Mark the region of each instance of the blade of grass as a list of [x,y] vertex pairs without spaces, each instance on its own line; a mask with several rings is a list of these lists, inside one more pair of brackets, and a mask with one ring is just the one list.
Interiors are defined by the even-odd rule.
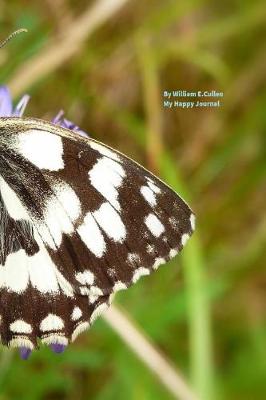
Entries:
[[163,149],[162,126],[162,117],[161,106],[160,89],[158,73],[156,62],[154,59],[154,54],[150,46],[152,46],[148,37],[144,38],[138,35],[136,39],[136,45],[140,68],[140,71],[142,79],[144,103],[146,118],[146,145],[147,163],[149,168],[157,174],[159,171],[159,162]]
[[156,348],[155,344],[151,342],[151,340],[147,338],[144,332],[142,332],[140,327],[136,327],[135,322],[129,319],[125,312],[121,312],[119,308],[113,306],[104,314],[104,318],[123,340],[137,355],[149,368],[168,389],[172,393],[174,397],[180,400],[195,400],[198,398],[187,385],[179,372],[176,372],[170,361],[165,359]]

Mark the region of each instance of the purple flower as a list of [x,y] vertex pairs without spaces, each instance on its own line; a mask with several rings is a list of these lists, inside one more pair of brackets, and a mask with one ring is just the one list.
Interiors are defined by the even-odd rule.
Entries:
[[[0,117],[21,117],[24,113],[26,107],[30,98],[27,94],[23,96],[15,107],[13,105],[12,100],[9,89],[5,86],[0,86]],[[78,126],[64,117],[64,112],[62,109],[52,120],[51,122],[64,128],[66,128],[78,133],[83,136],[88,137],[89,135],[85,132],[81,130]]]
[[50,344],[52,345],[50,346],[52,350],[56,353],[62,353],[65,349],[66,346],[62,344],[56,343],[52,343],[54,344]]
[[15,107],[13,107],[12,101],[9,89],[5,86],[0,86],[0,117],[12,117],[10,116],[21,117],[23,114],[25,109],[30,98],[27,94],[23,96]]
[[[0,117],[22,117],[30,97],[29,95],[24,95],[15,107],[13,105],[12,100],[9,89],[5,86],[0,86]],[[63,117],[65,113],[61,110],[51,122],[64,128],[69,129],[83,136],[88,137],[89,135],[72,122]],[[32,350],[29,348],[22,345],[19,349],[20,357],[24,360],[28,359],[30,355]],[[50,347],[54,353],[62,353],[65,349],[65,345],[55,342],[56,343],[51,343]]]
[[20,357],[24,360],[27,360],[29,357],[31,353],[31,349],[27,347],[23,347],[25,346],[19,348]]
[[85,137],[87,137],[89,136],[86,132],[82,131],[79,127],[72,122],[62,116],[64,116],[64,112],[65,111],[61,110],[52,121],[53,123],[62,127],[65,128],[69,129],[76,132]]

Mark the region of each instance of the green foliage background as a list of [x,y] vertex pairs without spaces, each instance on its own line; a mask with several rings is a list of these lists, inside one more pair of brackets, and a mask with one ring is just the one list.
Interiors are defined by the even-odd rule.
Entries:
[[[150,277],[142,280],[129,290],[116,296],[115,302],[123,307],[185,376],[190,385],[203,400],[254,400],[266,398],[265,239],[266,235],[265,202],[266,58],[266,9],[264,0],[251,1],[157,0],[142,1],[130,0],[121,10],[94,33],[71,59],[53,72],[33,83],[27,90],[33,96],[25,115],[50,119],[61,109],[66,110],[66,116],[77,123],[93,137],[118,149],[153,170],[188,200],[197,216],[197,232],[183,253]],[[103,320],[99,319],[91,329],[80,337],[62,356],[54,355],[47,347],[35,352],[27,362],[21,361],[16,353],[2,349],[0,355],[0,400],[67,399],[122,400],[127,399],[164,400],[173,399],[170,394]],[[64,0],[22,1],[0,2],[1,39],[18,27],[27,27],[30,33],[19,36],[0,52],[0,83],[11,82],[21,66],[43,51],[50,40],[59,37],[93,2]],[[225,92],[221,107],[183,110],[163,108],[163,90],[214,90]]]

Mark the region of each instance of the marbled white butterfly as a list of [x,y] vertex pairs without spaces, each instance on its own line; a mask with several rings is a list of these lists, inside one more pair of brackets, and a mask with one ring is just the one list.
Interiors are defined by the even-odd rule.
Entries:
[[20,117],[28,100],[25,96],[13,111],[8,89],[1,87],[0,92],[0,315],[0,328],[1,340],[4,345],[20,348],[22,358],[27,358],[31,350],[38,346],[38,341],[51,345],[53,351],[60,352],[94,321],[97,316],[110,304],[112,294],[130,286],[142,276],[149,274],[178,253],[183,247],[194,229],[195,217],[186,203],[173,191],[151,173],[124,155],[93,139],[79,135],[73,125],[60,117],[53,123],[31,118]]

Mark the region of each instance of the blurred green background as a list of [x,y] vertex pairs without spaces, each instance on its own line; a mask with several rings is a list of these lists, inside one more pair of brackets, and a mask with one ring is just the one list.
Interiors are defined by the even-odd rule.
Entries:
[[[25,27],[30,31],[19,36],[0,51],[0,83],[9,84],[15,99],[27,91],[32,97],[25,115],[50,119],[62,108],[67,116],[95,138],[122,151],[158,174],[187,200],[197,215],[197,231],[183,253],[151,276],[143,279],[129,290],[116,296],[115,304],[121,305],[136,326],[146,333],[161,352],[180,372],[200,400],[254,400],[266,398],[266,303],[265,243],[266,232],[265,205],[266,55],[266,1],[237,0],[220,2],[199,0],[175,1],[168,0],[124,1],[123,7],[112,11],[117,1],[27,0],[0,1],[1,40],[16,28]],[[122,400],[127,399],[166,400],[175,398],[127,346],[101,317],[89,331],[83,334],[59,357],[46,348],[35,352],[27,362],[20,360],[16,352],[0,349],[0,399],[65,399]],[[163,92],[175,90],[213,90],[224,92],[220,108],[168,109],[163,106]],[[108,11],[104,22],[94,25],[101,8],[91,9],[96,3]]]

